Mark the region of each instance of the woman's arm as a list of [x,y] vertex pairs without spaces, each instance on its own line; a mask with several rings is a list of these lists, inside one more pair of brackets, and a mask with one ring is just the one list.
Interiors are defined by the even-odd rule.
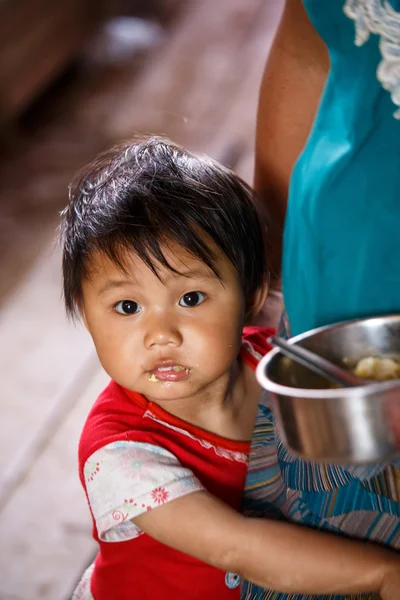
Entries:
[[195,492],[141,515],[133,520],[138,527],[157,540],[175,549],[195,557],[222,570],[236,573],[262,587],[288,593],[311,594],[334,594],[379,592],[384,600],[400,600],[400,561],[395,553],[370,544],[347,540],[341,537],[316,531],[295,525],[263,519],[246,518],[206,492]]
[[286,0],[280,24],[268,57],[260,90],[257,123],[255,175],[254,179],[255,187],[269,215],[269,237],[271,245],[271,256],[273,264],[273,284],[279,280],[281,267],[282,234],[288,194],[289,180],[293,166],[307,139],[318,105],[329,67],[328,53],[324,44],[308,19],[302,0]]

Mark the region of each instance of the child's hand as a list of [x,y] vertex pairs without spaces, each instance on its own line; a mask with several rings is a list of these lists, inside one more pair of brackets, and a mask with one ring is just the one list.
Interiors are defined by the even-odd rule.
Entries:
[[400,600],[400,557],[399,560],[394,563],[393,564],[384,577],[380,592],[382,600]]

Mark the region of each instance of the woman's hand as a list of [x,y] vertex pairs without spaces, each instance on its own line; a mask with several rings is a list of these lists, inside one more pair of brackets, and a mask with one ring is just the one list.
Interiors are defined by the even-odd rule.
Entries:
[[395,437],[396,443],[400,452],[400,391],[396,397],[390,398],[387,404],[386,411],[387,409],[387,416],[392,426],[392,431]]

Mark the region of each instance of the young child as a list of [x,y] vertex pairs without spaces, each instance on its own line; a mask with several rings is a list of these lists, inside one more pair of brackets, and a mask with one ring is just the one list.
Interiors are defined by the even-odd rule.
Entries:
[[92,514],[94,537],[99,542],[99,554],[75,591],[74,599],[117,600],[161,598],[177,600],[239,600],[241,576],[263,587],[290,593],[345,593],[380,592],[385,600],[400,599],[400,563],[395,553],[282,522],[244,517],[240,513],[252,432],[261,392],[253,371],[260,357],[269,350],[266,340],[271,331],[244,327],[263,306],[267,290],[267,268],[263,234],[249,188],[236,175],[209,158],[196,156],[163,139],[155,138],[113,149],[88,167],[72,186],[69,205],[64,212],[62,228],[64,292],[67,311],[72,316],[80,315],[93,339],[100,361],[112,380],[94,404],[83,429],[79,450],[80,475]]

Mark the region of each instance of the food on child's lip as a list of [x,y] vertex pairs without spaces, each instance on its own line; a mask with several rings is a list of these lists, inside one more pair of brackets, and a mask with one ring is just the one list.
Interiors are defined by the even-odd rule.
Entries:
[[383,381],[395,379],[400,379],[400,360],[389,357],[377,357],[371,356],[360,359],[353,370],[354,374],[362,378],[379,381]]
[[[190,374],[190,369],[181,365],[172,365],[174,366],[159,367],[152,372],[149,378],[149,382],[172,381],[179,381],[186,378]],[[176,374],[182,374],[180,376]]]

